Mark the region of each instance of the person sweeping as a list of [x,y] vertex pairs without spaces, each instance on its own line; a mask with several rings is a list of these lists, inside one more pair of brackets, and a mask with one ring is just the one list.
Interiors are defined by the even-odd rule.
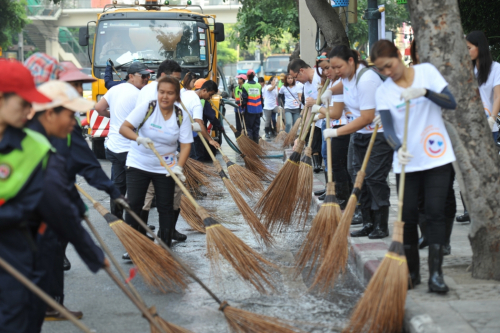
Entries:
[[[248,137],[258,144],[260,136],[259,134],[260,128],[260,117],[263,112],[262,103],[262,88],[260,84],[255,81],[255,73],[251,68],[247,73],[247,77],[248,81],[242,85],[244,89],[245,89],[242,94],[242,104],[245,105],[246,103],[246,111],[244,115],[244,124],[246,127]],[[244,94],[246,90],[247,94]]]
[[[401,165],[405,165],[406,178],[403,207],[404,235],[404,248],[409,270],[411,287],[420,284],[418,240],[418,198],[419,186],[423,183],[425,194],[425,211],[427,222],[426,234],[429,244],[429,277],[428,286],[430,292],[445,293],[449,290],[444,281],[442,272],[443,250],[446,241],[445,224],[445,204],[453,171],[452,163],[455,159],[452,145],[443,121],[441,108],[456,109],[456,103],[448,88],[448,84],[439,72],[433,65],[426,63],[407,68],[402,61],[402,57],[395,45],[388,40],[381,40],[374,44],[371,54],[372,60],[379,71],[389,77],[376,91],[377,108],[385,131],[386,139],[394,151],[394,170],[398,184],[400,180]],[[405,105],[402,100],[410,102],[410,110],[408,132],[407,153],[401,150],[401,141],[403,136],[404,112]]]

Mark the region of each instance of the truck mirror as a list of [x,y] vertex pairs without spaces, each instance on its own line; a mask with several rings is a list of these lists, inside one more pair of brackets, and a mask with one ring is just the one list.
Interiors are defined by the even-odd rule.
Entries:
[[222,42],[225,40],[224,25],[223,23],[215,23],[214,28],[215,40],[218,42]]
[[81,27],[79,30],[79,45],[82,46],[88,46],[89,42],[88,27]]

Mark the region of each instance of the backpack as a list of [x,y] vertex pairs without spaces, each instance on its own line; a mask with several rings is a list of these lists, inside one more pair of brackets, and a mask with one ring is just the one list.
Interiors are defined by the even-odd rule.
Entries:
[[380,73],[372,67],[366,67],[362,68],[357,76],[356,81],[356,87],[358,83],[363,74],[367,72],[369,70],[373,71],[375,73],[379,76],[382,81],[385,81],[388,77]]
[[[139,131],[147,120],[149,118],[156,108],[157,102],[158,101],[154,100],[149,103],[148,110],[146,114],[144,119],[136,129],[135,132],[138,134]],[[174,109],[176,116],[177,123],[180,129],[183,119],[182,110],[175,105],[174,104]]]

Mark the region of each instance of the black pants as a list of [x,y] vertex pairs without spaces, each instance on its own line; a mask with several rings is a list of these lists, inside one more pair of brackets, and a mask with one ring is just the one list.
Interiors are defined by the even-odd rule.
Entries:
[[[332,171],[335,183],[339,183],[350,182],[350,177],[349,177],[347,161],[348,161],[348,154],[350,138],[350,134],[346,136],[342,136],[331,139]],[[327,163],[325,161],[325,166]]]
[[[366,170],[366,174],[359,201],[362,209],[366,209],[377,210],[381,207],[386,206],[390,206],[390,189],[387,181],[387,177],[392,165],[393,157],[393,150],[387,143],[383,133],[378,133],[376,137]],[[353,167],[356,172],[360,170],[371,138],[372,134],[365,134],[355,133],[351,135],[353,147]]]
[[[418,217],[419,187],[423,183],[425,196],[425,213],[427,222],[426,231],[429,244],[436,244],[445,245],[446,239],[445,227],[446,213],[446,203],[448,199],[449,189],[449,185],[452,180],[451,175],[454,169],[450,163],[446,165],[427,170],[408,173],[406,174],[403,204],[404,238],[404,244],[414,246],[418,244],[418,232],[417,228],[418,222]],[[399,189],[400,174],[396,174],[396,178]]]
[[[453,186],[454,185],[455,173],[453,167],[451,168],[450,181],[448,187],[448,194],[446,199],[445,208],[445,214],[446,218],[454,219],[457,211],[455,194]],[[424,183],[421,183],[419,190],[418,209],[420,213],[425,215],[425,188]]]
[[[125,195],[127,191],[126,168],[126,161],[128,152],[119,153],[115,153],[106,148],[106,158],[112,163],[111,174],[111,179],[114,185],[115,185],[122,195]],[[111,213],[121,219],[123,218],[123,208],[120,206],[115,204],[113,199],[112,201],[111,199],[110,204]]]
[[[204,145],[200,138],[200,134],[199,134],[195,137],[193,137],[193,143],[191,144],[190,157],[191,158],[198,161],[211,161],[211,158]],[[209,145],[210,149],[211,148],[213,147]]]
[[311,144],[312,151],[312,155],[317,154],[321,155],[322,144],[322,140],[323,141],[321,128],[316,127],[314,130],[312,145]]
[[260,135],[259,136],[260,128],[260,113],[253,113],[245,112],[244,114],[248,137],[253,140],[257,142],[258,142]]
[[[155,191],[157,208],[159,215],[159,223],[161,229],[170,229],[174,228],[175,218],[173,207],[174,200],[175,182],[172,177],[168,177],[164,174],[153,173],[130,167],[127,170],[127,186],[128,192],[127,197],[130,203],[131,209],[138,215],[140,215],[145,199],[150,182],[152,181]],[[126,214],[125,222],[145,235],[146,232],[136,221],[130,214]]]
[[235,116],[236,130],[235,137],[238,138],[241,134],[242,130],[242,126],[240,118],[241,114],[239,114],[239,110],[238,112],[236,108],[235,110]]

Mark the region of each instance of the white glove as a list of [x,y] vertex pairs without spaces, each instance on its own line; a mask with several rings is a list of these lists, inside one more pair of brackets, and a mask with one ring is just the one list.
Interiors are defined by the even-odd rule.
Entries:
[[495,124],[496,123],[494,118],[490,116],[487,120],[491,130],[493,130],[493,128]]
[[337,133],[337,129],[332,129],[328,128],[328,129],[323,130],[323,135],[325,139],[328,138],[334,138],[338,136]]
[[322,94],[321,99],[322,103],[325,105],[330,105],[330,101],[332,97],[333,94],[331,90],[330,89],[326,89],[326,91]]
[[373,122],[374,124],[379,126],[379,128],[382,127],[382,123],[380,115],[378,115],[374,118]]
[[321,105],[313,105],[313,107],[311,109],[311,113],[313,113],[314,114],[319,113],[320,108],[321,110]]
[[425,96],[425,95],[427,92],[428,91],[424,88],[411,88],[411,87],[404,90],[401,95],[401,99],[403,99],[406,101],[410,101],[408,100],[414,99]]
[[[175,165],[172,169],[171,167],[171,171],[176,174],[177,177],[183,182],[187,181],[186,180],[186,178],[183,173],[183,168],[181,166],[177,165]],[[169,175],[165,175],[168,177],[170,177],[170,173]]]
[[138,137],[137,136],[136,141],[138,145],[143,145],[145,148],[150,149],[149,144],[154,142],[149,138],[145,137]]
[[402,147],[398,149],[398,161],[400,165],[406,165],[410,162],[413,157],[408,151],[403,151],[403,149]]
[[320,113],[318,113],[316,114],[315,115],[313,119],[313,121],[317,121],[320,120],[319,116],[320,118]]
[[201,128],[199,123],[195,122],[193,123],[192,124],[192,130],[196,132],[201,132]]

